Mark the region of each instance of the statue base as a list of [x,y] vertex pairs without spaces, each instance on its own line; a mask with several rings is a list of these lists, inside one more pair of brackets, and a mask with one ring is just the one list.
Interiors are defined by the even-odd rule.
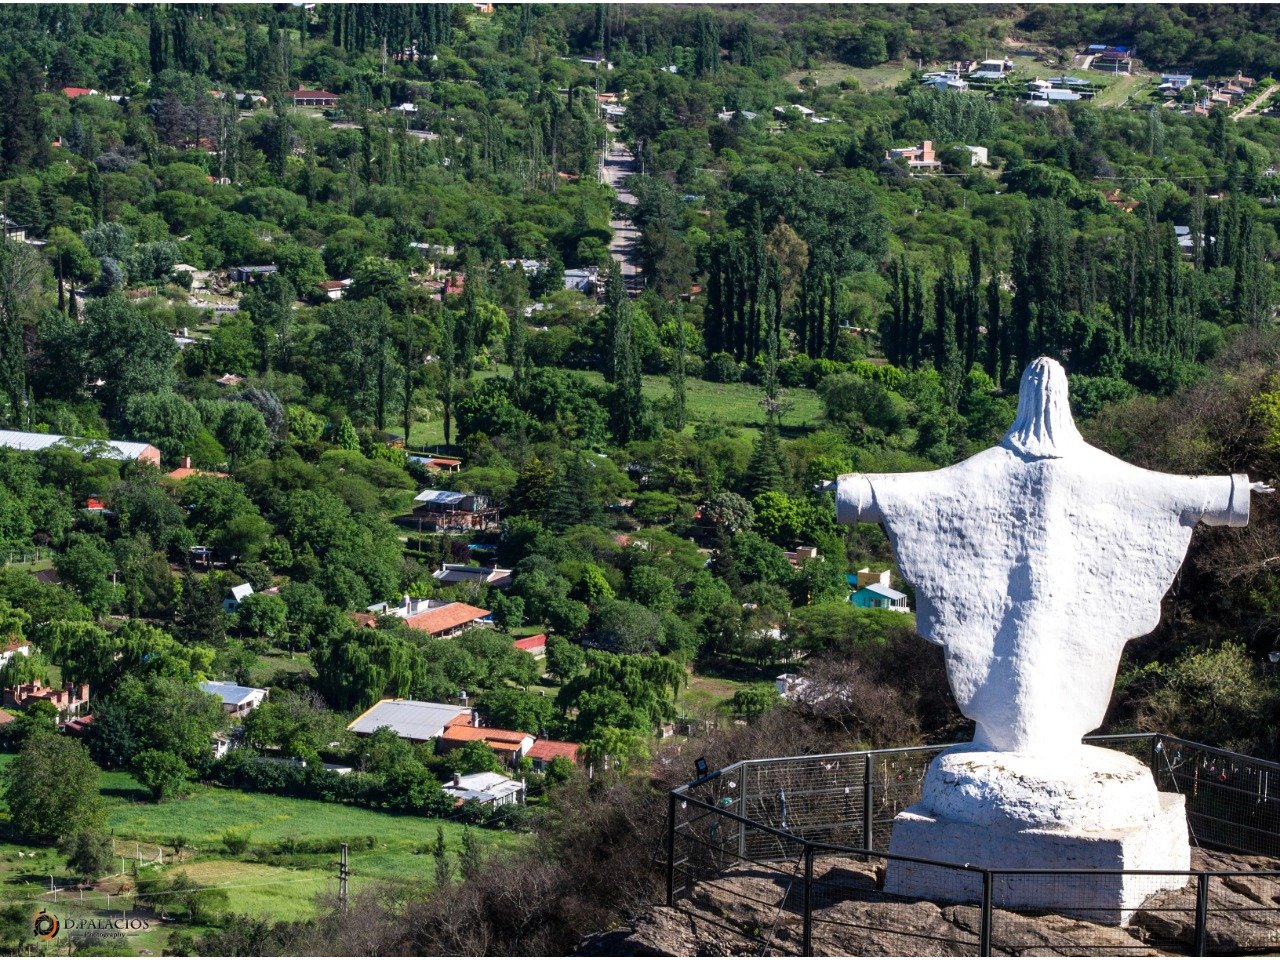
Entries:
[[[997,908],[1043,910],[1102,923],[1124,924],[1145,899],[1157,892],[1184,887],[1191,862],[1184,797],[1158,792],[1148,769],[1134,758],[1090,746],[1059,756],[998,753],[963,746],[936,757],[925,777],[923,799],[894,818],[890,854],[999,870],[1176,871],[1169,874],[998,874],[993,877],[994,904]],[[890,860],[884,892],[905,897],[954,902],[981,901],[982,875],[953,868]]]

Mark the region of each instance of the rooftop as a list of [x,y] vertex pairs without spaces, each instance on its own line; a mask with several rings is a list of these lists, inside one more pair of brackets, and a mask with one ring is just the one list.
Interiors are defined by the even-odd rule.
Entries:
[[448,631],[490,617],[492,612],[457,601],[432,608],[405,618],[406,625],[411,628],[432,634]]
[[348,725],[348,731],[359,734],[371,734],[381,727],[389,727],[401,738],[419,741],[434,739],[449,726],[470,715],[468,709],[454,705],[403,699],[383,699],[367,710]]
[[127,460],[137,460],[156,448],[141,442],[67,437],[63,435],[0,430],[0,447],[24,451],[39,451],[58,445],[69,447],[87,453],[98,454],[108,459]]
[[446,727],[442,735],[442,739],[460,742],[481,741],[514,749],[528,739],[532,739],[532,735],[523,732],[484,727],[477,727],[464,724],[455,724]]
[[213,681],[206,681],[199,684],[201,691],[219,697],[225,705],[239,705],[253,698],[256,694],[267,695],[267,689],[242,686],[229,682]]
[[549,761],[557,757],[564,757],[572,761],[576,762],[580,747],[578,743],[550,740],[537,740],[526,755],[535,760]]

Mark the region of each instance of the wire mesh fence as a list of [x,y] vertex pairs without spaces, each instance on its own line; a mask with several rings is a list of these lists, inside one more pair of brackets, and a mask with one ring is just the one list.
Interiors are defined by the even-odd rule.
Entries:
[[[743,938],[743,950],[758,954],[1044,955],[1058,956],[1259,953],[1280,950],[1280,874],[1263,858],[1280,854],[1280,808],[1271,791],[1280,784],[1280,765],[1159,734],[1092,738],[1091,743],[1133,755],[1151,766],[1159,789],[1184,795],[1193,846],[1255,856],[1242,871],[1239,858],[1220,869],[1163,872],[1104,870],[998,870],[886,854],[894,817],[919,800],[927,765],[946,747],[925,747],[739,762],[671,792],[668,835],[668,898]],[[886,889],[910,889],[901,878],[913,875],[929,889],[949,891],[944,903],[891,895]]]

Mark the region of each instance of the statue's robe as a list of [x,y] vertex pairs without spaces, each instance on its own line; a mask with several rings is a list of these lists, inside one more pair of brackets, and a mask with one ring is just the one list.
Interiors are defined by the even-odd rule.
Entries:
[[975,743],[997,750],[1031,752],[1074,747],[1103,721],[1124,642],[1152,631],[1160,620],[1160,605],[1183,560],[1196,522],[1242,526],[1248,521],[1249,481],[1245,476],[1180,477],[1137,468],[1080,441],[1068,445],[1062,456],[1033,456],[1007,440],[950,468],[911,474],[847,475],[837,481],[837,505],[840,522],[883,522],[903,577],[915,587],[919,633],[944,647],[949,681],[961,711],[977,723]]

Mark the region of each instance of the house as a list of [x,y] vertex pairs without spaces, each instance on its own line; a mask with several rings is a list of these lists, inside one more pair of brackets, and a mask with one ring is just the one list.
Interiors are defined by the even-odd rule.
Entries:
[[547,638],[545,633],[514,640],[513,645],[517,650],[521,650],[531,655],[536,659],[545,659]]
[[30,655],[31,649],[28,641],[21,639],[15,639],[7,642],[4,646],[0,647],[0,669],[2,669],[17,656],[21,656],[25,657]]
[[411,462],[417,463],[434,472],[445,473],[451,473],[458,472],[462,467],[462,459],[432,454],[425,456],[412,456],[407,459]]
[[198,685],[204,693],[220,698],[224,712],[231,716],[242,717],[261,705],[268,694],[267,689],[242,686],[229,682],[215,681],[204,681]]
[[85,96],[90,96],[99,95],[99,91],[95,89],[70,86],[62,88],[62,93],[69,99],[73,100]]
[[47,688],[38,680],[4,689],[2,703],[5,708],[24,708],[39,700],[51,703],[57,709],[60,720],[65,721],[82,713],[89,699],[89,685],[85,683],[77,684],[68,683],[61,689]]
[[932,140],[926,140],[917,146],[897,148],[892,148],[885,151],[885,161],[904,160],[908,168],[914,170],[941,170],[941,162],[937,160]]
[[481,742],[495,751],[504,762],[513,765],[529,752],[536,740],[533,736],[523,732],[476,726],[464,723],[449,725],[436,741],[436,754],[444,754],[463,747],[469,742]]
[[77,438],[54,434],[45,434],[0,430],[0,448],[31,452],[41,451],[55,446],[69,447],[89,456],[98,456],[106,459],[145,462],[159,467],[161,457],[158,449],[152,445],[139,442]]
[[1139,202],[1132,199],[1124,199],[1118,188],[1111,191],[1105,195],[1106,202],[1118,207],[1126,212],[1131,213],[1139,206]]
[[416,104],[409,102],[405,102],[388,108],[388,112],[397,112],[408,115],[417,113],[418,111]]
[[599,285],[598,275],[599,271],[597,267],[567,268],[563,274],[563,284],[565,290],[574,290],[589,296],[595,296]]
[[218,759],[224,756],[232,747],[232,739],[223,733],[214,733],[210,739],[210,746],[213,759]]
[[1091,45],[1087,48],[1086,53],[1091,56],[1090,65],[1093,69],[1104,70],[1112,72],[1131,72],[1133,55],[1130,48],[1119,46]]
[[211,476],[221,478],[227,478],[230,474],[214,471],[207,471],[192,467],[191,457],[184,456],[179,467],[167,473],[166,477],[176,481],[180,481],[192,476]]
[[621,105],[613,104],[600,104],[599,107],[601,115],[607,119],[620,119],[626,114],[626,107]]
[[240,109],[248,109],[266,105],[270,102],[265,95],[258,93],[239,93],[234,96],[237,104]]
[[268,265],[252,265],[232,267],[229,271],[229,279],[236,283],[252,283],[264,276],[278,272],[278,267],[273,264]]
[[989,152],[987,147],[981,146],[977,146],[965,145],[964,149],[968,151],[971,158],[970,162],[971,166],[989,166]]
[[254,593],[252,585],[248,583],[242,583],[231,588],[229,596],[224,599],[222,606],[223,610],[230,613],[235,612],[246,598]]
[[419,532],[424,528],[437,531],[452,530],[485,530],[497,525],[499,516],[489,497],[483,495],[428,489],[415,496],[412,514],[417,520]]
[[497,807],[524,803],[526,786],[523,780],[517,781],[496,773],[487,772],[467,775],[455,774],[451,782],[444,784],[442,788],[443,792],[455,801],[455,806],[468,802],[475,802],[487,807]]
[[439,737],[447,727],[468,722],[472,716],[469,709],[453,705],[405,699],[382,699],[363,713],[348,725],[347,730],[358,735],[367,736],[382,728],[390,728],[400,739],[415,743],[429,742]]
[[607,71],[614,69],[614,64],[602,57],[579,57],[577,61],[595,69],[603,69]]
[[741,116],[744,120],[749,121],[755,120],[758,116],[756,112],[745,110],[725,110],[717,113],[717,119],[723,123],[727,123],[731,121],[734,116]]
[[800,114],[800,116],[807,119],[815,116],[816,112],[810,108],[797,104],[775,106],[773,111],[775,115],[780,118],[786,118],[788,112],[793,110]]
[[346,290],[352,285],[352,280],[348,279],[342,279],[338,280],[327,280],[323,281],[317,285],[320,294],[330,301],[336,301],[342,299]]
[[1194,81],[1192,75],[1176,74],[1162,74],[1160,78],[1160,87],[1169,87],[1174,90],[1181,90],[1188,86]]
[[931,88],[940,92],[962,92],[969,89],[969,83],[962,78],[947,73],[929,78],[923,82],[922,86]]
[[517,258],[501,260],[501,264],[504,268],[513,270],[519,267],[526,276],[536,276],[548,267],[548,262],[544,260],[526,258],[522,259]]
[[27,226],[19,224],[3,214],[0,214],[0,224],[3,228],[3,234],[5,238],[24,243],[28,242],[28,232],[31,228]]
[[970,77],[982,79],[1000,79],[1014,70],[1014,61],[1004,58],[999,59],[985,59],[971,66],[969,73]]
[[511,586],[513,570],[491,567],[486,567],[446,563],[432,573],[433,579],[443,584],[468,583],[500,588]]
[[789,700],[795,700],[810,682],[794,673],[785,673],[778,676],[775,680],[775,688],[780,696]]
[[59,724],[58,728],[60,732],[73,736],[79,737],[84,735],[93,724],[94,718],[92,714],[87,714],[77,717],[73,717]]
[[580,744],[569,742],[541,739],[536,741],[527,754],[532,762],[534,771],[540,773],[544,773],[555,758],[562,757],[577,765],[581,749]]
[[802,562],[819,559],[819,552],[817,548],[812,546],[798,546],[790,551],[784,551],[784,555],[789,563],[794,566],[799,566]]
[[398,606],[392,607],[384,602],[368,607],[365,614],[354,615],[358,623],[367,626],[375,626],[377,617],[390,616],[404,620],[410,628],[428,633],[436,637],[448,638],[468,629],[492,627],[492,615],[490,611],[459,602],[419,598],[412,598],[406,595]]
[[1061,102],[1072,102],[1084,99],[1083,94],[1070,90],[1065,90],[1042,85],[1046,82],[1033,82],[1028,85],[1027,99],[1035,105],[1049,105]]
[[[1182,226],[1174,225],[1174,231],[1178,244],[1185,257],[1193,257],[1195,250],[1195,243],[1189,226]],[[1207,240],[1211,242],[1216,238],[1208,236]],[[1205,239],[1202,234],[1202,241]]]
[[861,588],[849,596],[849,602],[855,606],[863,608],[886,609],[904,613],[911,613],[906,595],[890,587],[875,583]]
[[292,101],[295,107],[301,106],[316,107],[333,107],[337,105],[337,95],[324,90],[313,90],[299,89],[286,94]]

